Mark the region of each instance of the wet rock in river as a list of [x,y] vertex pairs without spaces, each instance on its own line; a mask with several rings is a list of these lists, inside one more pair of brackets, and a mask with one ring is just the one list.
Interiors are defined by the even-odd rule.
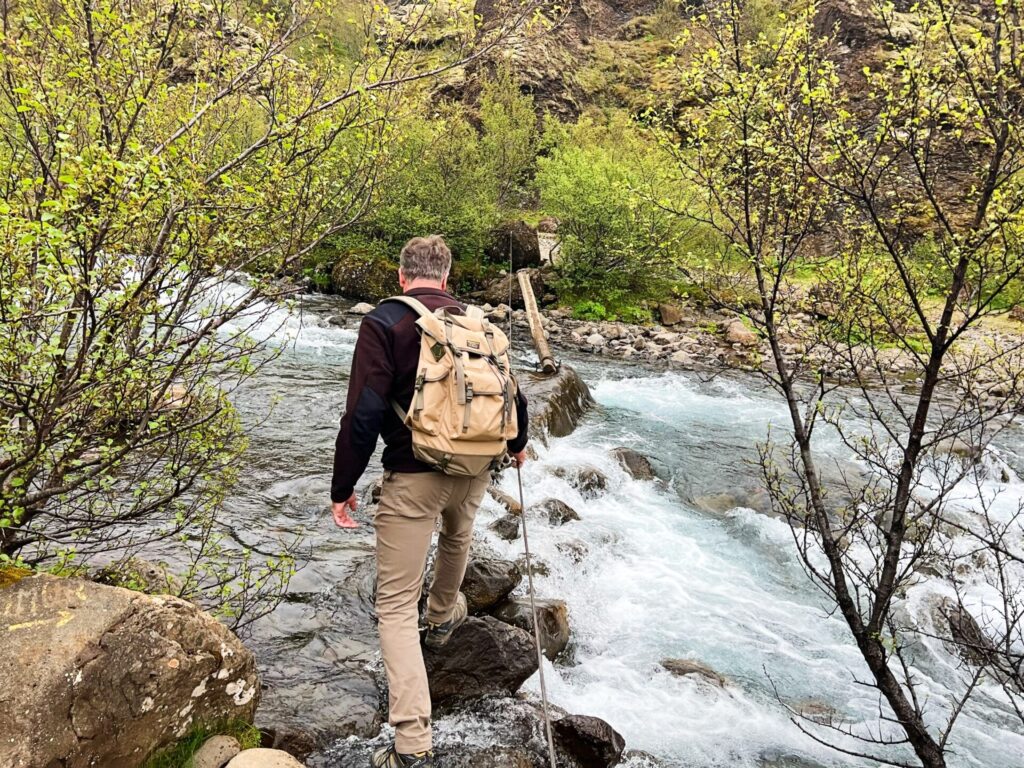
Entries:
[[492,485],[488,487],[488,492],[491,497],[505,508],[508,513],[518,516],[522,514],[522,507],[519,500],[504,492]]
[[[479,699],[447,702],[435,709],[433,721],[435,762],[445,768],[550,768],[540,704],[530,694],[520,693],[513,697],[506,695],[491,695]],[[337,743],[323,756],[319,756],[311,764],[316,768],[349,768],[367,765],[370,753],[390,741],[390,734],[385,733],[369,740],[349,740]],[[578,762],[558,759],[559,768],[580,768]],[[552,717],[562,717],[567,713],[552,705]]]
[[577,538],[569,541],[559,542],[556,546],[557,550],[575,564],[581,563],[589,553],[589,549],[585,543]]
[[536,515],[541,515],[546,516],[551,525],[561,526],[571,521],[577,521],[581,519],[578,513],[567,504],[559,499],[549,498],[532,506],[529,511]]
[[537,658],[531,635],[521,629],[489,616],[468,618],[464,624],[455,631],[445,647],[438,651],[424,650],[424,659],[430,684],[431,698],[436,703],[459,699],[514,692],[537,671]]
[[773,511],[770,497],[766,489],[758,487],[751,488],[737,488],[719,493],[702,495],[693,499],[694,506],[703,511],[717,515],[721,515],[737,508],[748,508],[765,515],[772,515]]
[[489,557],[471,556],[461,590],[466,596],[470,613],[477,613],[489,610],[501,602],[521,583],[523,575],[519,567],[515,562]]
[[563,364],[556,374],[548,376],[528,374],[519,377],[519,384],[529,403],[531,436],[545,443],[548,436],[563,437],[572,433],[584,415],[593,405],[594,401],[587,386],[571,366]]
[[707,681],[718,687],[724,687],[726,682],[725,678],[710,667],[699,662],[688,659],[666,659],[661,662],[662,667],[675,676],[682,677],[695,676]]
[[652,465],[650,461],[647,457],[632,449],[625,447],[620,447],[612,450],[612,455],[633,479],[645,481],[655,479],[656,476]]
[[520,516],[510,514],[506,514],[495,521],[488,527],[500,538],[506,541],[514,541],[518,539],[520,535]]
[[0,590],[0,636],[4,636],[4,649],[0,657],[0,679],[5,682],[0,707],[5,759],[12,765],[138,765],[157,750],[179,740],[195,723],[234,719],[251,722],[259,699],[260,683],[253,654],[224,626],[191,603],[169,596],[154,596],[80,580],[33,576]]
[[584,499],[595,499],[608,489],[608,478],[599,470],[592,467],[584,467],[571,471],[561,468],[556,468],[552,473],[557,477],[567,479],[570,485],[577,489]]
[[[546,657],[553,662],[569,643],[570,631],[567,606],[564,601],[553,599],[538,599],[536,602],[537,616],[540,629],[541,646]],[[513,598],[504,602],[494,610],[493,615],[500,620],[518,627],[533,635],[534,627],[532,607],[528,598]]]
[[570,715],[554,721],[553,727],[557,749],[578,765],[596,768],[609,768],[620,763],[625,747],[625,742],[622,736],[605,721],[600,718],[582,715]]

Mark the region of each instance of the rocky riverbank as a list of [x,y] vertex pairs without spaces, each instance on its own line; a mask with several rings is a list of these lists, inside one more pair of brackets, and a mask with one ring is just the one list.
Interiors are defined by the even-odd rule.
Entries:
[[[774,366],[768,344],[743,318],[718,311],[663,304],[659,309],[662,324],[647,325],[574,319],[570,310],[564,308],[546,309],[542,318],[545,334],[554,348],[673,370],[716,370],[771,371]],[[850,357],[836,354],[836,348],[821,341],[821,319],[809,312],[793,317],[789,331],[781,337],[781,351],[795,364],[823,372],[830,380],[846,383],[878,381],[883,372],[889,381],[898,380],[910,391],[921,381],[922,363],[912,352],[894,347],[875,350],[864,349]],[[1024,342],[1024,315],[1018,313],[998,322],[972,327],[959,348],[961,359],[975,350],[1019,350]],[[507,304],[483,305],[491,321],[506,328],[510,317],[520,344],[529,343],[529,328],[524,310],[511,310]],[[1007,373],[991,366],[980,369],[981,383],[994,399],[1006,388]]]

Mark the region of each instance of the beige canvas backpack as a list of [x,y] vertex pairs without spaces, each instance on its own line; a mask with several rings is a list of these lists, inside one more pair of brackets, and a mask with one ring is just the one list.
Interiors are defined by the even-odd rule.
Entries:
[[487,321],[479,308],[468,307],[465,315],[453,314],[448,307],[432,312],[411,296],[397,296],[384,300],[403,303],[417,313],[421,342],[413,399],[406,410],[392,399],[392,407],[411,431],[414,456],[448,475],[477,476],[494,467],[506,452],[507,441],[516,437],[518,431],[516,398],[517,384],[511,371],[508,339],[501,330]]

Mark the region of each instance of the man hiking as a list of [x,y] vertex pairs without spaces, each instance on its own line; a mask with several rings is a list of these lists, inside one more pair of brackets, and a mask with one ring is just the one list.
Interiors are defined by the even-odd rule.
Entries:
[[376,534],[377,580],[376,608],[383,657],[389,684],[389,721],[396,729],[395,743],[374,753],[369,764],[374,768],[427,768],[433,765],[430,693],[420,645],[418,606],[428,551],[438,518],[441,524],[434,572],[427,601],[425,645],[440,649],[467,617],[466,599],[459,590],[465,574],[475,515],[490,480],[490,472],[507,451],[515,465],[522,465],[527,438],[527,404],[510,373],[507,338],[475,309],[464,306],[446,291],[452,255],[440,235],[411,239],[401,251],[399,277],[403,295],[384,301],[362,321],[354,354],[345,411],[337,438],[331,494],[334,521],[345,529],[359,526],[350,515],[358,506],[353,488],[366,468],[380,435],[385,440],[383,489],[373,523]]

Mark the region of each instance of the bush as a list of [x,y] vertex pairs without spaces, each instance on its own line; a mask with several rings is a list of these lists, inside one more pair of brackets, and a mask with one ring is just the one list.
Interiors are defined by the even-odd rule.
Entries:
[[390,152],[383,160],[381,176],[370,210],[356,238],[332,243],[307,260],[305,272],[318,285],[324,284],[333,264],[330,259],[349,249],[366,251],[394,260],[404,243],[414,236],[441,233],[451,249],[459,271],[470,284],[477,284],[486,270],[483,266],[483,253],[492,232],[512,204],[522,202],[537,152],[537,129],[532,97],[521,95],[512,77],[501,71],[494,79],[484,84],[480,107],[480,131],[471,123],[468,108],[458,104],[448,105],[427,120],[418,115],[398,122]]
[[682,234],[671,217],[655,202],[665,196],[664,159],[658,147],[632,122],[620,118],[603,127],[586,121],[571,129],[556,125],[548,130],[547,143],[550,148],[548,156],[539,159],[536,182],[543,211],[559,219],[562,244],[557,288],[564,299],[589,297],[607,306],[635,306],[637,300],[667,293],[671,280],[677,276]]

